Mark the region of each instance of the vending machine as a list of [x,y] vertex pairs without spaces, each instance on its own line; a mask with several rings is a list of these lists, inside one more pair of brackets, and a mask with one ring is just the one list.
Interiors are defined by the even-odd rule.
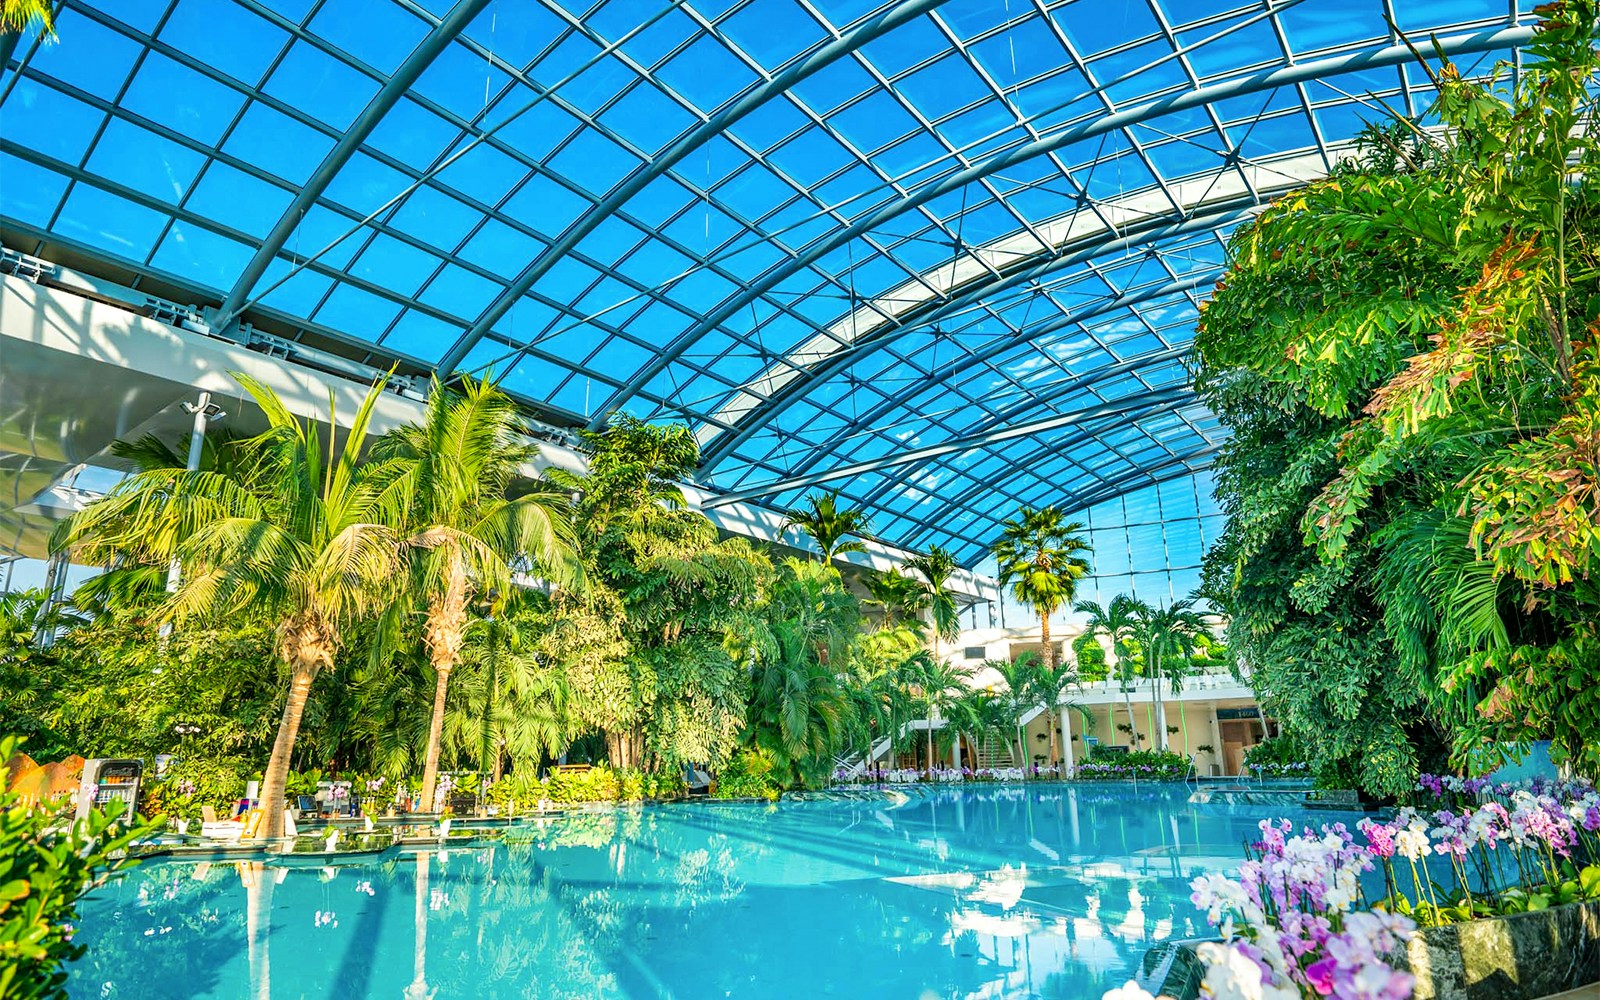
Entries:
[[144,763],[136,759],[91,759],[85,761],[77,800],[76,818],[84,818],[91,807],[98,807],[108,811],[123,810],[123,820],[131,822],[135,816]]

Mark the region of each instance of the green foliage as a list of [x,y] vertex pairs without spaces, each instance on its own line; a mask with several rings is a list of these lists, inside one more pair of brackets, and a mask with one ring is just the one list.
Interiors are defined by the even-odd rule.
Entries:
[[772,755],[759,747],[751,747],[738,752],[718,776],[715,794],[717,798],[753,798],[776,800],[780,795],[783,787],[779,782],[780,767]]
[[1259,777],[1285,777],[1308,778],[1312,776],[1309,763],[1309,755],[1303,742],[1295,736],[1286,734],[1266,739],[1247,748],[1243,756],[1244,763],[1250,772]]
[[747,719],[750,744],[763,750],[787,783],[820,777],[831,770],[833,754],[843,747],[850,731],[853,706],[844,682],[853,657],[861,619],[858,603],[845,587],[839,573],[831,564],[785,559],[763,612],[730,636],[729,649],[736,661],[750,673],[750,691]]
[[848,537],[861,535],[871,529],[864,512],[851,508],[839,509],[837,493],[815,493],[808,496],[803,507],[788,511],[782,530],[795,527],[812,539],[819,549],[824,561],[830,561],[843,554],[866,551],[863,543],[855,540],[845,541]]
[[1093,633],[1086,632],[1074,640],[1071,647],[1075,658],[1077,677],[1081,682],[1090,683],[1104,681],[1109,675],[1109,668],[1105,652]]
[[[85,948],[72,942],[77,902],[91,889],[131,864],[123,852],[132,842],[154,831],[155,824],[139,823],[127,828],[118,819],[94,809],[84,820],[73,820],[47,807],[23,804],[14,793],[0,790],[0,996],[22,1000],[66,1000],[64,964],[84,955]],[[18,747],[16,739],[0,739],[0,760],[9,759]]]
[[1088,556],[1092,549],[1080,535],[1084,530],[1082,523],[1065,521],[1063,514],[1051,505],[1039,509],[1023,507],[1014,518],[1003,522],[1002,533],[992,546],[1002,586],[1009,585],[1017,602],[1033,609],[1040,618],[1047,658],[1054,667],[1054,648],[1049,642],[1049,617],[1063,607],[1072,605],[1078,580],[1089,574]]
[[593,452],[588,476],[551,475],[581,494],[575,510],[581,557],[591,585],[587,599],[589,617],[610,621],[617,640],[603,656],[586,656],[569,665],[568,677],[582,725],[603,731],[612,764],[633,767],[651,758],[671,767],[688,760],[718,764],[732,752],[746,712],[746,684],[723,647],[758,616],[773,571],[770,560],[743,538],[722,539],[706,516],[683,508],[681,493],[673,483],[693,470],[698,453],[693,435],[681,427],[660,427],[621,417],[608,431],[586,437]]
[[1113,751],[1103,746],[1096,746],[1091,749],[1079,771],[1079,777],[1096,780],[1107,779],[1170,780],[1184,778],[1190,766],[1188,759],[1178,753],[1164,749],[1130,750],[1126,752]]
[[3,0],[0,4],[0,33],[23,33],[35,27],[44,38],[51,40],[55,38],[53,14],[53,5],[47,0]]
[[879,612],[879,628],[886,629],[912,628],[920,630],[922,626],[921,614],[932,605],[928,588],[923,582],[896,569],[891,569],[885,572],[868,574],[864,580],[870,597],[865,603]]
[[954,641],[960,633],[959,610],[955,598],[949,588],[949,579],[958,567],[954,554],[936,544],[924,555],[914,557],[907,562],[908,568],[920,574],[926,582],[930,615],[935,635],[945,641]]
[[1600,771],[1600,715],[1591,695],[1600,684],[1594,624],[1600,613],[1592,571],[1600,565],[1600,372],[1592,339],[1600,308],[1600,258],[1596,254],[1595,147],[1585,123],[1594,113],[1595,9],[1586,1],[1541,6],[1541,22],[1514,87],[1469,84],[1447,63],[1432,110],[1448,129],[1425,133],[1409,123],[1367,130],[1363,157],[1277,203],[1232,238],[1231,268],[1204,314],[1197,339],[1199,388],[1233,436],[1218,464],[1217,493],[1229,520],[1204,569],[1207,596],[1230,615],[1229,641],[1285,729],[1305,739],[1319,773],[1349,775],[1370,791],[1398,795],[1411,787],[1420,762],[1447,744],[1459,766],[1488,767],[1503,757],[1505,744],[1545,737],[1588,774]]
[[492,384],[462,375],[459,391],[446,388],[435,378],[421,420],[388,433],[373,448],[374,463],[394,465],[393,481],[383,489],[384,517],[403,533],[409,584],[382,617],[386,639],[409,627],[407,610],[422,617],[422,641],[436,678],[422,779],[422,799],[428,804],[433,799],[443,736],[449,677],[461,658],[473,604],[483,597],[496,598],[512,589],[514,563],[561,587],[581,580],[565,497],[545,483],[517,481],[522,470],[537,454],[515,401]]

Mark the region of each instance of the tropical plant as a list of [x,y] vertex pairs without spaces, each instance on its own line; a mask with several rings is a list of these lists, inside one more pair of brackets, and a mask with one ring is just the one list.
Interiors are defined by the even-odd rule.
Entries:
[[1046,664],[1053,670],[1057,664],[1050,631],[1050,616],[1063,607],[1072,605],[1078,581],[1089,573],[1090,567],[1086,557],[1092,551],[1089,543],[1079,536],[1085,527],[1079,522],[1067,522],[1061,512],[1052,506],[1037,509],[1024,506],[1014,518],[1003,522],[1002,534],[993,544],[992,548],[999,570],[1001,586],[1010,585],[1016,600],[1034,611],[1039,616]]
[[925,718],[928,723],[927,736],[927,765],[930,770],[934,767],[935,749],[935,732],[933,725],[966,690],[972,673],[968,668],[951,663],[943,659],[929,656],[918,660],[919,669],[914,676],[915,692],[926,709]]
[[864,603],[879,610],[879,628],[894,629],[909,625],[921,629],[920,613],[930,606],[931,598],[927,587],[920,581],[894,568],[884,572],[866,574],[864,581],[871,598]]
[[[1007,715],[1008,707],[1003,699],[987,688],[968,688],[948,704],[946,711],[949,723],[958,735],[965,735],[975,747],[981,746],[989,735],[1006,733],[1005,739],[1008,744],[1011,725]],[[978,765],[976,759],[971,766],[975,769]]]
[[849,666],[860,615],[855,600],[846,590],[837,569],[828,564],[785,558],[767,602],[765,613],[750,620],[743,629],[730,637],[730,650],[750,674],[748,720],[749,742],[770,756],[780,774],[795,782],[830,771],[834,753],[844,745],[849,733],[851,702],[844,689],[843,673]]
[[999,696],[1004,708],[1016,742],[1018,766],[1027,769],[1030,759],[1024,736],[1023,716],[1030,710],[1041,705],[1041,696],[1038,688],[1041,672],[1050,669],[1042,664],[1038,657],[1029,652],[1010,660],[1002,659],[985,660],[984,665],[1000,674],[1006,686],[1005,692]]
[[[249,452],[248,475],[163,469],[138,473],[122,481],[103,498],[59,524],[51,542],[54,550],[72,549],[82,561],[96,564],[123,557],[162,567],[176,557],[183,569],[181,584],[161,608],[160,616],[180,623],[250,612],[270,614],[276,622],[276,652],[289,673],[289,689],[262,786],[265,837],[281,835],[284,782],[311,687],[318,673],[331,668],[345,629],[387,608],[401,574],[400,536],[384,519],[388,505],[385,491],[398,477],[394,463],[361,463],[373,411],[387,380],[377,380],[358,409],[343,443],[325,451],[315,423],[295,418],[271,389],[246,375],[235,374],[268,418],[268,430],[240,445]],[[337,419],[333,398],[329,399],[330,417]]]
[[[394,465],[399,473],[385,494],[389,520],[405,532],[411,581],[404,594],[418,606],[423,618],[422,638],[435,679],[421,791],[424,809],[433,809],[449,677],[460,659],[473,603],[481,595],[510,591],[514,570],[519,567],[562,586],[579,580],[566,497],[545,485],[518,478],[536,452],[514,401],[490,383],[463,376],[458,392],[434,381],[422,418],[385,436],[373,449],[375,460]],[[387,618],[398,625],[400,605]]]
[[625,768],[658,762],[672,768],[684,760],[719,765],[735,750],[747,713],[748,676],[724,647],[735,630],[749,631],[774,574],[770,560],[743,538],[723,538],[703,513],[685,508],[677,482],[692,474],[699,453],[692,433],[683,426],[657,426],[620,416],[605,432],[585,435],[591,455],[588,475],[578,476],[552,469],[550,479],[575,493],[574,518],[591,591],[581,606],[568,604],[569,612],[594,621],[593,633],[617,635],[606,654],[575,657],[566,668],[579,730],[601,730],[611,763]]
[[553,654],[556,613],[541,595],[533,594],[497,603],[469,625],[458,671],[459,698],[453,694],[447,708],[443,741],[456,765],[469,760],[492,782],[501,778],[508,759],[517,769],[536,768],[542,760],[557,758],[571,743],[574,713],[570,704],[571,690],[560,658]]
[[1071,643],[1075,665],[1075,678],[1078,683],[1090,683],[1104,681],[1109,675],[1109,669],[1104,651],[1095,634],[1086,631]]
[[53,40],[55,36],[52,4],[47,0],[3,0],[0,4],[0,34],[20,34],[35,27],[44,38]]
[[[125,851],[131,843],[158,830],[158,822],[123,824],[121,816],[92,809],[84,819],[70,820],[48,807],[24,803],[16,793],[0,787],[0,996],[22,1000],[67,1000],[65,964],[84,955],[86,948],[72,940],[78,900],[134,862]],[[19,745],[15,738],[0,739],[0,761],[10,760]]]
[[927,584],[928,608],[933,629],[934,655],[939,656],[939,641],[954,641],[960,633],[959,607],[948,582],[958,567],[955,556],[948,550],[934,544],[927,553],[907,560],[906,567],[922,575]]
[[1063,760],[1065,755],[1058,742],[1059,729],[1059,719],[1069,712],[1076,712],[1087,722],[1093,719],[1086,707],[1077,702],[1068,700],[1067,695],[1077,683],[1076,671],[1063,665],[1052,670],[1042,662],[1036,661],[1030,685],[1037,698],[1045,707],[1049,718],[1048,735],[1050,758],[1052,762]]
[[1401,122],[1419,156],[1379,129],[1363,137],[1369,154],[1278,203],[1232,237],[1230,269],[1199,325],[1197,386],[1232,435],[1218,464],[1217,494],[1229,521],[1205,565],[1206,595],[1230,617],[1229,637],[1280,721],[1311,744],[1320,772],[1347,768],[1370,790],[1397,794],[1409,788],[1428,755],[1444,742],[1460,767],[1490,767],[1531,738],[1552,738],[1557,752],[1588,772],[1600,771],[1600,662],[1597,507],[1600,496],[1600,362],[1593,333],[1600,314],[1600,274],[1594,250],[1596,145],[1587,123],[1595,113],[1595,7],[1587,2],[1547,3],[1510,88],[1470,81],[1449,63],[1437,72],[1436,131]]
[[718,776],[715,793],[718,798],[755,798],[775,801],[783,791],[778,779],[779,769],[771,754],[757,747],[740,749]]
[[1105,606],[1089,601],[1079,601],[1072,606],[1075,612],[1085,616],[1084,637],[1093,642],[1096,637],[1103,635],[1110,641],[1116,660],[1116,673],[1121,686],[1129,721],[1129,734],[1135,734],[1136,723],[1132,706],[1130,680],[1135,674],[1138,663],[1134,630],[1139,604],[1126,595],[1117,595]]
[[1168,730],[1161,692],[1162,682],[1166,681],[1173,695],[1179,694],[1192,656],[1197,648],[1196,637],[1204,632],[1207,626],[1202,615],[1193,609],[1194,598],[1184,598],[1165,608],[1156,608],[1137,600],[1131,604],[1131,638],[1138,643],[1142,653],[1144,673],[1151,681],[1151,700],[1161,749],[1168,749]]
[[818,493],[807,496],[803,507],[790,510],[780,530],[785,531],[792,527],[797,528],[817,545],[825,562],[848,553],[865,551],[865,545],[859,540],[844,541],[852,536],[859,536],[870,530],[868,519],[863,511],[851,508],[839,508],[837,493]]

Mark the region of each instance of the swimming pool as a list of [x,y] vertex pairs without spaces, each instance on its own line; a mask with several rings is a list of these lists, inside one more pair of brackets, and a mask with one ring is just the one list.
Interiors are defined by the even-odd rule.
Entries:
[[[73,969],[69,987],[74,998],[579,998],[1014,998],[1092,998],[1125,981],[1150,945],[1207,930],[1188,899],[1191,877],[1236,866],[1258,820],[1285,811],[1261,806],[1190,805],[1183,785],[1051,784],[864,792],[768,805],[695,803],[583,813],[512,831],[493,846],[402,855],[382,862],[323,869],[153,863],[98,892],[83,908],[79,939],[90,951]],[[1308,822],[1354,821],[1355,815],[1318,811]]]

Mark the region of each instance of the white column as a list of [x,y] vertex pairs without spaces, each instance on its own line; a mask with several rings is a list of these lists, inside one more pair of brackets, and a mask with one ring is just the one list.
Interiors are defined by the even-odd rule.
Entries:
[[1065,767],[1063,775],[1071,773],[1075,765],[1070,717],[1068,709],[1058,706],[1061,720],[1061,730],[1062,754]]
[[1213,753],[1219,765],[1219,772],[1225,765],[1226,759],[1223,753],[1223,746],[1220,734],[1220,728],[1217,713],[1217,703],[1214,699],[1209,704],[1210,713],[1209,720]]

